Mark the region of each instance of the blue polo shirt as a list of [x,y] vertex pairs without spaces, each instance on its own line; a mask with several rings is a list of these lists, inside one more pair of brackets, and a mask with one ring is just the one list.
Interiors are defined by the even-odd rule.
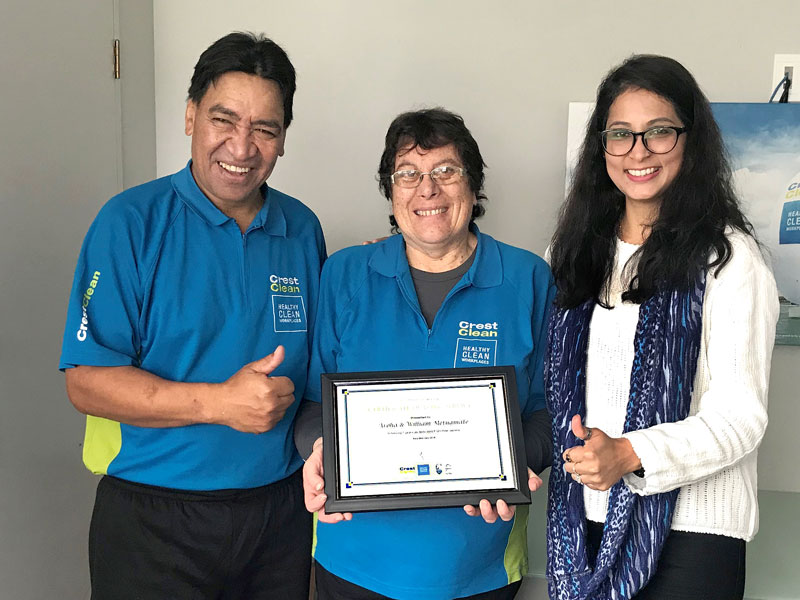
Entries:
[[[244,235],[234,221],[216,208],[198,188],[190,171],[191,162],[180,172],[125,191],[109,201],[100,211],[85,238],[77,264],[65,328],[60,369],[76,366],[135,366],[172,381],[223,383],[245,364],[268,355],[281,343],[286,349],[286,358],[273,374],[291,377],[298,400],[304,393],[321,266],[326,255],[322,231],[315,215],[297,200],[264,185],[265,203]],[[297,401],[273,429],[260,435],[240,432],[226,426],[205,424],[168,428],[139,427],[91,416],[87,417],[83,460],[89,470],[141,483],[186,490],[210,490],[257,487],[283,479],[301,465],[291,436]]]
[[[554,289],[548,265],[530,252],[498,242],[474,228],[478,241],[474,264],[444,299],[430,330],[421,312],[407,262],[403,237],[398,235],[376,244],[349,248],[336,253],[326,263],[322,273],[320,299],[306,398],[320,402],[320,373],[339,372],[514,365],[523,416],[544,407],[542,360],[546,336],[546,320]],[[314,555],[324,568],[346,580],[392,598],[415,600],[446,600],[499,588],[519,580],[527,571],[527,507],[521,505],[513,522],[484,523],[483,519],[468,517],[461,508],[356,513],[351,521],[334,524],[316,523]]]

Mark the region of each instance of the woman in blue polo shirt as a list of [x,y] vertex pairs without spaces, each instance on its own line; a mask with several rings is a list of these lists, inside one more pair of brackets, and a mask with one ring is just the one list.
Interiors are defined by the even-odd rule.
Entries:
[[[307,509],[318,514],[314,552],[319,599],[389,598],[423,600],[450,600],[454,598],[513,599],[527,570],[526,510],[501,511],[501,520],[471,518],[462,508],[413,510],[327,515],[322,508],[326,499],[322,489],[322,443],[319,424],[319,373],[511,365],[515,366],[521,410],[525,421],[529,465],[540,470],[550,462],[550,425],[544,406],[542,363],[547,314],[553,295],[551,272],[543,260],[527,251],[505,245],[480,232],[473,221],[484,213],[483,162],[478,146],[459,116],[439,108],[401,114],[390,126],[379,168],[380,189],[392,205],[391,223],[398,233],[378,243],[345,249],[330,257],[323,270],[306,400],[295,430],[299,449],[308,459],[303,473]],[[489,331],[492,337],[470,336],[470,329]],[[481,346],[479,352],[464,351],[465,343]]]

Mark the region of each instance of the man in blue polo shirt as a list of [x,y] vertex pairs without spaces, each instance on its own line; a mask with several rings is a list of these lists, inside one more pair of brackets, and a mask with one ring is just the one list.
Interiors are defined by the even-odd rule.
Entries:
[[311,331],[325,246],[319,222],[308,207],[265,184],[283,151],[286,130],[292,119],[295,71],[284,51],[264,36],[236,33],[221,38],[202,54],[192,75],[184,129],[192,138],[190,163],[180,172],[129,190],[111,199],[101,210],[84,240],[74,279],[60,363],[71,402],[87,416],[84,462],[91,471],[104,475],[98,486],[89,542],[93,599],[208,598],[307,598],[311,520],[304,507],[298,469],[302,463],[292,441],[293,419],[305,388]]

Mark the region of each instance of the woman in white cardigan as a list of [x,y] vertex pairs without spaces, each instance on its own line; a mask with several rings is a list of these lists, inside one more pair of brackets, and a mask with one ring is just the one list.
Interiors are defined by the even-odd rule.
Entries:
[[674,59],[640,54],[611,71],[601,85],[570,189],[551,246],[551,263],[558,291],[550,328],[545,373],[548,407],[554,422],[554,454],[548,513],[548,573],[551,598],[728,599],[743,598],[746,543],[758,530],[756,454],[766,427],[769,368],[779,308],[774,280],[735,195],[721,137],[707,101],[691,74]]

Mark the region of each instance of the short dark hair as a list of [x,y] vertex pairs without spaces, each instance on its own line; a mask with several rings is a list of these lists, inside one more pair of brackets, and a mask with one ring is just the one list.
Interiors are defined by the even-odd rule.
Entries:
[[609,72],[598,88],[596,104],[588,124],[568,195],[561,209],[558,223],[551,245],[551,264],[557,287],[556,304],[569,309],[592,297],[605,307],[605,299],[600,296],[613,270],[618,226],[625,210],[625,197],[608,176],[600,134],[605,129],[611,104],[627,90],[647,90],[668,101],[687,130],[682,162],[678,174],[663,194],[659,212],[641,249],[636,272],[622,297],[623,301],[642,303],[662,287],[689,288],[703,269],[722,269],[731,257],[731,246],[725,233],[728,226],[753,236],[752,226],[742,213],[732,182],[732,172],[721,134],[708,101],[691,73],[675,59],[653,55],[634,55]]
[[256,34],[248,32],[233,32],[217,40],[202,53],[195,67],[188,93],[188,99],[198,105],[209,86],[215,83],[219,77],[228,72],[241,72],[274,81],[279,87],[283,99],[284,117],[284,127],[288,127],[293,118],[293,98],[296,88],[296,75],[295,70],[286,53],[280,46],[263,34]]
[[[401,149],[418,147],[425,150],[429,150],[453,144],[466,171],[470,188],[476,198],[470,223],[485,214],[485,208],[482,203],[487,198],[483,191],[485,177],[483,170],[486,165],[483,160],[477,143],[466,126],[462,117],[441,107],[432,108],[402,113],[395,118],[390,125],[385,138],[385,147],[381,157],[378,169],[379,189],[388,201],[392,200],[392,187],[391,176],[394,171],[395,159]],[[393,216],[388,217],[394,231],[397,231],[397,224]]]

